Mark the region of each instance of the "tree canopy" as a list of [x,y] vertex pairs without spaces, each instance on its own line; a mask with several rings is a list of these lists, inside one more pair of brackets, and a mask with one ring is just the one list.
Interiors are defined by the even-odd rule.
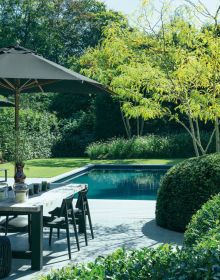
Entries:
[[62,64],[67,64],[69,57],[80,56],[87,47],[94,47],[102,37],[102,31],[103,27],[108,25],[111,21],[119,21],[126,24],[126,20],[124,16],[117,12],[107,10],[104,3],[94,0],[51,0],[47,1],[41,0],[0,0],[0,38],[1,36],[0,48],[18,43],[27,48],[32,49],[49,59]]
[[[104,30],[105,38],[97,47],[88,49],[81,59],[81,64],[84,68],[84,73],[111,87],[114,92],[113,96],[119,100],[125,117],[146,120],[164,117],[165,115],[181,124],[192,137],[196,155],[205,154],[208,150],[215,134],[216,137],[216,150],[220,151],[219,123],[220,111],[220,95],[220,41],[218,20],[220,9],[218,8],[214,16],[209,18],[214,22],[199,27],[188,17],[178,12],[167,18],[162,6],[160,17],[160,27],[154,30],[151,26],[143,31],[133,28],[122,27],[118,24],[113,24]],[[210,137],[210,141],[204,146],[200,138],[200,123],[213,122],[214,127]]]

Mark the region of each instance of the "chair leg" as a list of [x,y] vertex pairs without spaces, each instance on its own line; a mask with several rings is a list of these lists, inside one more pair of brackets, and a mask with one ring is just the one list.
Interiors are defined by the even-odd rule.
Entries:
[[57,232],[57,237],[59,240],[60,236],[60,229],[58,227]]
[[85,242],[86,246],[88,246],[87,229],[86,231],[86,215],[84,209],[83,211],[83,222],[84,228]]
[[72,220],[74,231],[76,241],[77,245],[78,252],[79,250],[80,252],[80,247],[79,242],[77,228],[75,218],[73,211],[72,212],[71,217],[72,215]]
[[28,215],[28,241],[30,250],[31,252],[31,215]]
[[51,246],[52,240],[52,236],[53,228],[51,226],[49,236],[49,246]]
[[68,249],[69,259],[71,259],[71,253],[70,238],[69,228],[68,217],[66,220],[66,229],[67,243]]
[[91,218],[90,211],[88,203],[87,204],[87,211],[89,223],[91,234],[93,240],[94,238],[94,234],[92,224]]
[[9,216],[6,216],[5,227],[5,236],[7,236],[8,232],[8,228]]

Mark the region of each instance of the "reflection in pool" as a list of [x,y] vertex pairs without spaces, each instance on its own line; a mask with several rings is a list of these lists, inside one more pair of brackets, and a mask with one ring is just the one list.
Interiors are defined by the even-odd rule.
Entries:
[[108,199],[147,200],[155,200],[158,188],[159,188],[160,182],[167,170],[163,169],[133,170],[99,170],[93,170],[87,173],[74,178],[68,180],[68,183],[83,183],[88,184],[89,188],[88,197],[94,199]]

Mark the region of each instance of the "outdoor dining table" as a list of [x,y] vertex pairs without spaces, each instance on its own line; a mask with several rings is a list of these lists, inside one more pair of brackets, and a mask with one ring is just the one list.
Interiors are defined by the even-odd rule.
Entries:
[[46,192],[42,192],[36,195],[31,196],[26,202],[21,203],[17,203],[8,198],[7,200],[0,201],[0,216],[19,215],[31,215],[31,235],[30,239],[31,245],[31,251],[12,251],[13,258],[31,259],[31,270],[41,270],[43,266],[43,215],[48,215],[48,212],[52,210],[56,207],[61,205],[63,199],[77,193],[82,190],[86,188],[87,185],[83,184],[70,184],[66,185],[58,184],[51,184],[50,190]]

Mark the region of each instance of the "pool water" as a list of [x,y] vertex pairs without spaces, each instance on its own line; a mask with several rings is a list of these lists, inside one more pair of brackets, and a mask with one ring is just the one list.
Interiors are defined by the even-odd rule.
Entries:
[[135,200],[155,200],[157,195],[157,191],[160,185],[161,180],[167,170],[164,169],[160,170],[148,169],[150,170],[93,170],[87,173],[74,178],[68,180],[68,183],[81,183],[88,184],[89,188],[88,197],[91,199],[112,199]]

